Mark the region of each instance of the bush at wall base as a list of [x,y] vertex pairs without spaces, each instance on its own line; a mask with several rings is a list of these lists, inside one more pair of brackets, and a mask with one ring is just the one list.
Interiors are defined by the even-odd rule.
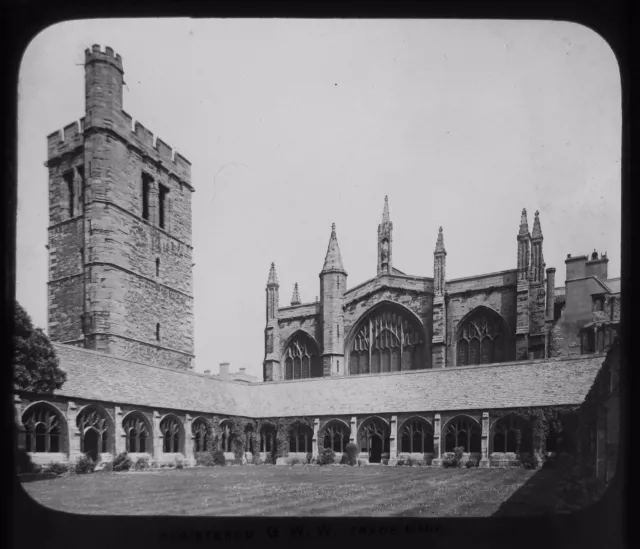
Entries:
[[84,453],[77,461],[75,465],[75,473],[80,474],[94,473],[95,468],[96,464],[90,456]]
[[359,452],[358,446],[354,443],[349,442],[346,446],[344,454],[343,452],[343,457],[347,456],[346,457],[346,463],[351,466],[357,465],[357,459]]
[[132,465],[132,461],[127,452],[122,452],[115,457],[113,461],[113,471],[129,471]]
[[335,463],[335,451],[331,448],[324,448],[319,455],[317,461],[317,465],[329,465]]

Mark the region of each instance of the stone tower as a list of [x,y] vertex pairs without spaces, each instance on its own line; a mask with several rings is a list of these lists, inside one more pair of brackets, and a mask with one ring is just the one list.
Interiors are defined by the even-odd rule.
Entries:
[[329,243],[323,268],[320,274],[320,314],[322,341],[322,360],[324,376],[345,375],[344,348],[344,322],[343,297],[346,290],[347,273],[344,269],[335,229],[335,224],[333,224]]
[[446,366],[446,306],[445,302],[446,290],[446,257],[447,253],[444,245],[443,232],[442,227],[440,227],[434,252],[434,287],[433,310],[432,365],[433,368],[441,368]]
[[384,205],[382,220],[378,227],[378,261],[377,272],[378,276],[385,274],[392,274],[392,237],[393,225],[390,220],[388,202],[388,198],[386,195]]
[[531,254],[531,237],[529,232],[526,208],[522,210],[519,232],[517,238],[518,245],[517,262],[517,299],[516,308],[517,312],[516,335],[516,360],[522,360],[527,358],[528,354],[529,314],[529,297]]
[[123,111],[123,60],[110,49],[95,45],[85,51],[85,117],[48,136],[49,202],[49,251],[48,316],[49,334],[52,340],[168,367],[190,370],[194,359],[194,336],[192,270],[191,166],[187,160]]
[[268,381],[279,380],[283,378],[281,370],[280,357],[280,339],[278,318],[279,304],[279,286],[274,262],[272,262],[266,287],[266,317],[265,340],[265,358],[263,364],[263,377],[264,381]]

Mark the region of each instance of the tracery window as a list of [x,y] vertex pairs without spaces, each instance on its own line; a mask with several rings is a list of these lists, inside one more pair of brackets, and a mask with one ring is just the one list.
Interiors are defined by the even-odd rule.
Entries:
[[26,451],[36,453],[57,453],[61,451],[61,438],[62,434],[59,416],[49,405],[42,404],[31,407],[23,416],[22,421],[25,428],[25,435]]
[[134,413],[128,415],[123,421],[123,428],[126,434],[126,451],[132,453],[143,453],[151,451],[150,437],[151,431],[145,418],[140,413]]
[[304,379],[312,377],[322,377],[322,372],[320,354],[316,344],[305,332],[299,332],[289,343],[284,353],[285,375],[285,379]]
[[434,452],[433,437],[433,431],[430,425],[423,420],[416,419],[405,422],[402,426],[400,430],[401,448],[401,452],[418,453]]
[[359,439],[360,451],[368,453],[370,461],[377,462],[380,456],[379,455],[372,461],[371,456],[374,450],[379,454],[390,451],[390,430],[387,424],[378,418],[368,418],[360,427],[359,432]]
[[109,432],[109,423],[103,411],[93,406],[87,406],[78,416],[77,421],[77,425],[80,432],[80,440],[81,452],[88,454],[95,460],[98,453],[104,453],[108,452]]
[[347,444],[349,443],[350,433],[350,428],[338,421],[331,421],[324,427],[323,448],[331,448],[336,452],[344,452]]
[[458,330],[457,349],[457,366],[497,363],[505,361],[505,343],[506,339],[503,328],[504,324],[502,318],[496,313],[482,306],[476,313],[471,315]]
[[461,417],[452,419],[447,425],[445,437],[445,452],[452,452],[457,447],[463,447],[465,452],[481,452],[481,429],[478,423],[468,418]]
[[198,417],[192,424],[192,432],[194,436],[194,452],[202,452],[207,450],[207,445],[209,440],[210,434],[210,430],[206,420],[204,418]]
[[529,424],[523,418],[512,415],[498,419],[494,427],[493,440],[493,452],[507,452],[511,453],[528,452],[532,452],[532,430]]
[[271,424],[261,426],[263,427],[260,430],[260,452],[273,453],[276,448],[276,431],[275,426]]
[[232,443],[235,437],[231,430],[229,423],[226,420],[221,423],[221,431],[220,441],[221,449],[225,452],[232,452]]
[[312,445],[313,431],[308,425],[295,425],[290,429],[289,436],[289,451],[293,453],[305,452],[306,453],[312,452]]
[[181,426],[177,418],[171,416],[167,416],[160,422],[160,430],[163,436],[163,453],[176,453],[180,452],[181,432]]
[[349,347],[349,375],[389,372],[422,368],[423,334],[422,327],[401,308],[390,305],[386,305],[378,309],[361,323],[359,328],[351,340]]

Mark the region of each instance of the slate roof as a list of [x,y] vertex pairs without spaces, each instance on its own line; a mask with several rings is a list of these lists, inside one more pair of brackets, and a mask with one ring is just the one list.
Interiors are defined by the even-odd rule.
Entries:
[[251,384],[220,380],[206,375],[163,368],[60,344],[55,344],[61,368],[67,372],[67,382],[56,394],[68,397],[179,410],[259,417],[388,413],[490,409],[568,404],[578,404],[582,402],[604,360],[604,355],[592,355],[575,358],[515,362],[492,365],[342,377]]

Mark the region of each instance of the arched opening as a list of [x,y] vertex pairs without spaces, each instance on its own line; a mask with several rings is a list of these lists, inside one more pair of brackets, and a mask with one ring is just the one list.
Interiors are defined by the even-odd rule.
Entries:
[[123,427],[126,437],[126,450],[130,453],[152,453],[152,430],[147,419],[139,412],[130,412],[123,420]]
[[312,448],[313,430],[308,425],[298,424],[294,424],[289,431],[289,453],[308,453],[312,452]]
[[513,453],[532,452],[533,448],[533,439],[531,425],[523,418],[515,414],[511,414],[497,420],[493,427],[492,448],[492,452]]
[[330,420],[323,428],[323,439],[322,448],[330,448],[337,452],[344,452],[349,441],[350,437],[350,428],[339,420]]
[[311,377],[322,377],[322,367],[320,354],[318,346],[311,336],[303,331],[297,331],[291,338],[287,344],[283,355],[285,367],[285,379],[303,379]]
[[93,428],[89,428],[84,435],[84,453],[88,455],[94,462],[98,460],[101,448],[100,439],[99,433]]
[[167,415],[160,423],[160,430],[163,436],[163,453],[183,453],[182,443],[183,439],[182,434],[183,428],[179,420],[174,415]]
[[25,431],[25,448],[27,452],[38,453],[66,453],[66,441],[63,437],[63,427],[65,424],[62,414],[57,408],[47,403],[39,403],[29,407],[23,414],[22,421]]
[[276,426],[270,422],[266,423],[263,423],[260,428],[260,451],[273,458],[277,456]]
[[226,453],[233,452],[233,447],[232,445],[235,438],[235,435],[232,430],[229,421],[223,420],[220,425],[221,429],[220,444],[222,451]]
[[477,453],[481,452],[481,427],[476,421],[464,416],[459,416],[450,420],[447,424],[445,430],[445,452],[453,452],[455,447],[463,447],[463,452],[473,453]]
[[207,450],[210,437],[210,428],[206,420],[201,417],[197,417],[192,423],[192,432],[194,439],[194,452],[203,452]]
[[506,325],[499,313],[487,307],[481,306],[470,312],[459,324],[456,335],[457,354],[457,366],[475,365],[501,362],[505,361],[507,354],[506,350],[507,340]]
[[399,431],[400,445],[400,451],[404,453],[434,453],[434,443],[433,430],[430,424],[421,418],[411,418],[403,423]]
[[423,328],[419,320],[409,310],[398,304],[385,301],[375,306],[360,319],[353,330],[347,344],[348,367],[347,372],[350,376],[372,373],[380,373],[419,369],[426,367],[422,362],[424,341]]
[[[82,409],[77,418],[77,425],[80,432],[80,444],[82,453],[88,453],[93,450],[95,444],[95,452],[98,457],[100,453],[108,453],[113,431],[111,419],[102,407],[95,405],[89,405]],[[87,441],[87,437],[90,437],[91,441]]]
[[388,454],[390,450],[390,430],[388,425],[382,420],[376,417],[372,417],[367,419],[360,425],[358,438],[359,440],[360,451],[368,454],[370,463],[380,463],[385,453]]

